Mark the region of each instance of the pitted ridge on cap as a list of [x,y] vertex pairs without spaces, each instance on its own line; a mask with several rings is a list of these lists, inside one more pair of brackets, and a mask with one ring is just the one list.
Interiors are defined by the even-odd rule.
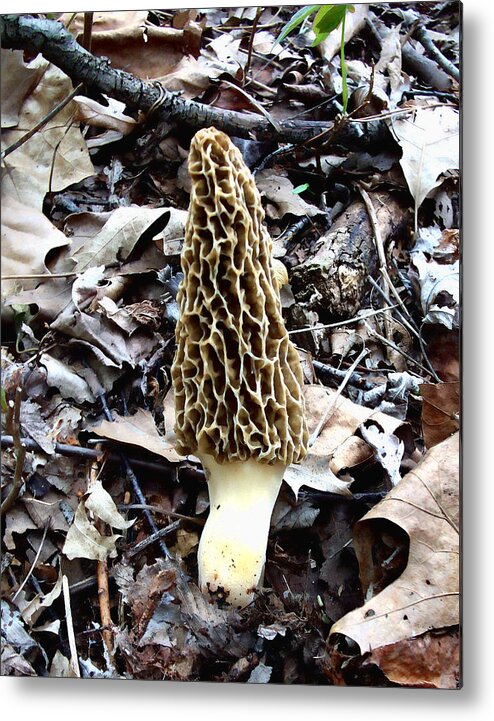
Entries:
[[175,390],[177,451],[186,454],[210,454],[219,462],[246,460],[252,458],[265,462],[297,462],[305,456],[308,436],[303,410],[302,371],[297,351],[289,339],[283,320],[273,267],[271,239],[264,225],[264,212],[255,182],[239,151],[225,134],[212,127],[198,131],[192,140],[188,161],[192,185],[189,210],[181,259],[184,276],[177,295],[181,315],[176,329],[177,351],[172,368],[172,378]]

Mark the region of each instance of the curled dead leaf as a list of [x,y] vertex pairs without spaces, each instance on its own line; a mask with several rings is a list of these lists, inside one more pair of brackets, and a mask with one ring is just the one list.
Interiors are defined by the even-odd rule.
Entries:
[[139,446],[165,458],[169,461],[176,463],[184,459],[177,454],[173,447],[158,431],[153,417],[150,412],[139,408],[133,416],[120,416],[114,413],[114,422],[104,420],[97,426],[92,427],[91,430],[98,435],[107,438],[123,443],[127,443]]
[[421,384],[420,391],[423,399],[422,414],[422,426],[426,447],[431,448],[450,436],[459,429],[460,397],[460,383],[456,382],[429,384]]
[[[365,604],[342,617],[331,628],[329,642],[334,642],[339,633],[357,642],[362,654],[423,634],[432,629],[456,626],[459,621],[459,435],[455,434],[429,450],[422,460],[384,499],[355,525],[354,546],[359,561],[361,581],[368,599]],[[382,518],[407,532],[409,539],[408,563],[399,577],[372,597],[374,581],[382,574],[382,569],[375,565],[376,547],[379,543]]]
[[77,106],[77,120],[87,123],[87,125],[117,131],[123,136],[127,135],[132,132],[137,124],[135,120],[123,112],[124,104],[109,98],[109,102],[106,106],[86,96],[75,96],[73,99]]

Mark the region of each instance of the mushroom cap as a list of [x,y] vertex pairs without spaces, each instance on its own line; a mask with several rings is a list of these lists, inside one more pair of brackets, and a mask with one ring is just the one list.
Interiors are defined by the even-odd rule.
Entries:
[[219,463],[254,459],[267,463],[299,461],[305,456],[308,436],[304,415],[302,389],[303,377],[298,353],[290,341],[283,321],[277,283],[273,272],[272,243],[264,223],[264,212],[255,182],[239,151],[225,134],[212,127],[196,132],[190,147],[189,168],[192,184],[189,210],[181,259],[184,276],[178,291],[180,317],[176,330],[177,350],[172,368],[172,378],[175,392],[177,451],[185,454],[210,455]]

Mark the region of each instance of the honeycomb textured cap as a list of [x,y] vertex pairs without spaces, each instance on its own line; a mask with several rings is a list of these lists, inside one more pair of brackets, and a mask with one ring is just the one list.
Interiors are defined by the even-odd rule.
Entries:
[[283,321],[272,261],[272,243],[264,223],[264,212],[255,182],[239,151],[225,134],[212,127],[198,131],[192,140],[188,161],[192,187],[181,260],[184,277],[177,296],[181,316],[176,329],[177,350],[172,368],[172,378],[175,391],[177,450],[183,454],[212,455],[217,462],[242,461],[252,458],[265,463],[299,461],[305,456],[308,436],[303,410],[302,371],[297,351],[290,341]]

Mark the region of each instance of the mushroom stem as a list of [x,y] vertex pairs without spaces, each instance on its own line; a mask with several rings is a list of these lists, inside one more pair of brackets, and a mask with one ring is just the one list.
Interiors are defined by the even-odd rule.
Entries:
[[245,606],[253,600],[255,591],[262,582],[271,516],[279,491],[286,466],[282,463],[268,464],[255,461],[217,463],[212,456],[204,454],[200,456],[208,481],[210,501],[210,512],[201,536],[198,552],[199,584],[203,592],[224,592],[227,602],[237,607]]

